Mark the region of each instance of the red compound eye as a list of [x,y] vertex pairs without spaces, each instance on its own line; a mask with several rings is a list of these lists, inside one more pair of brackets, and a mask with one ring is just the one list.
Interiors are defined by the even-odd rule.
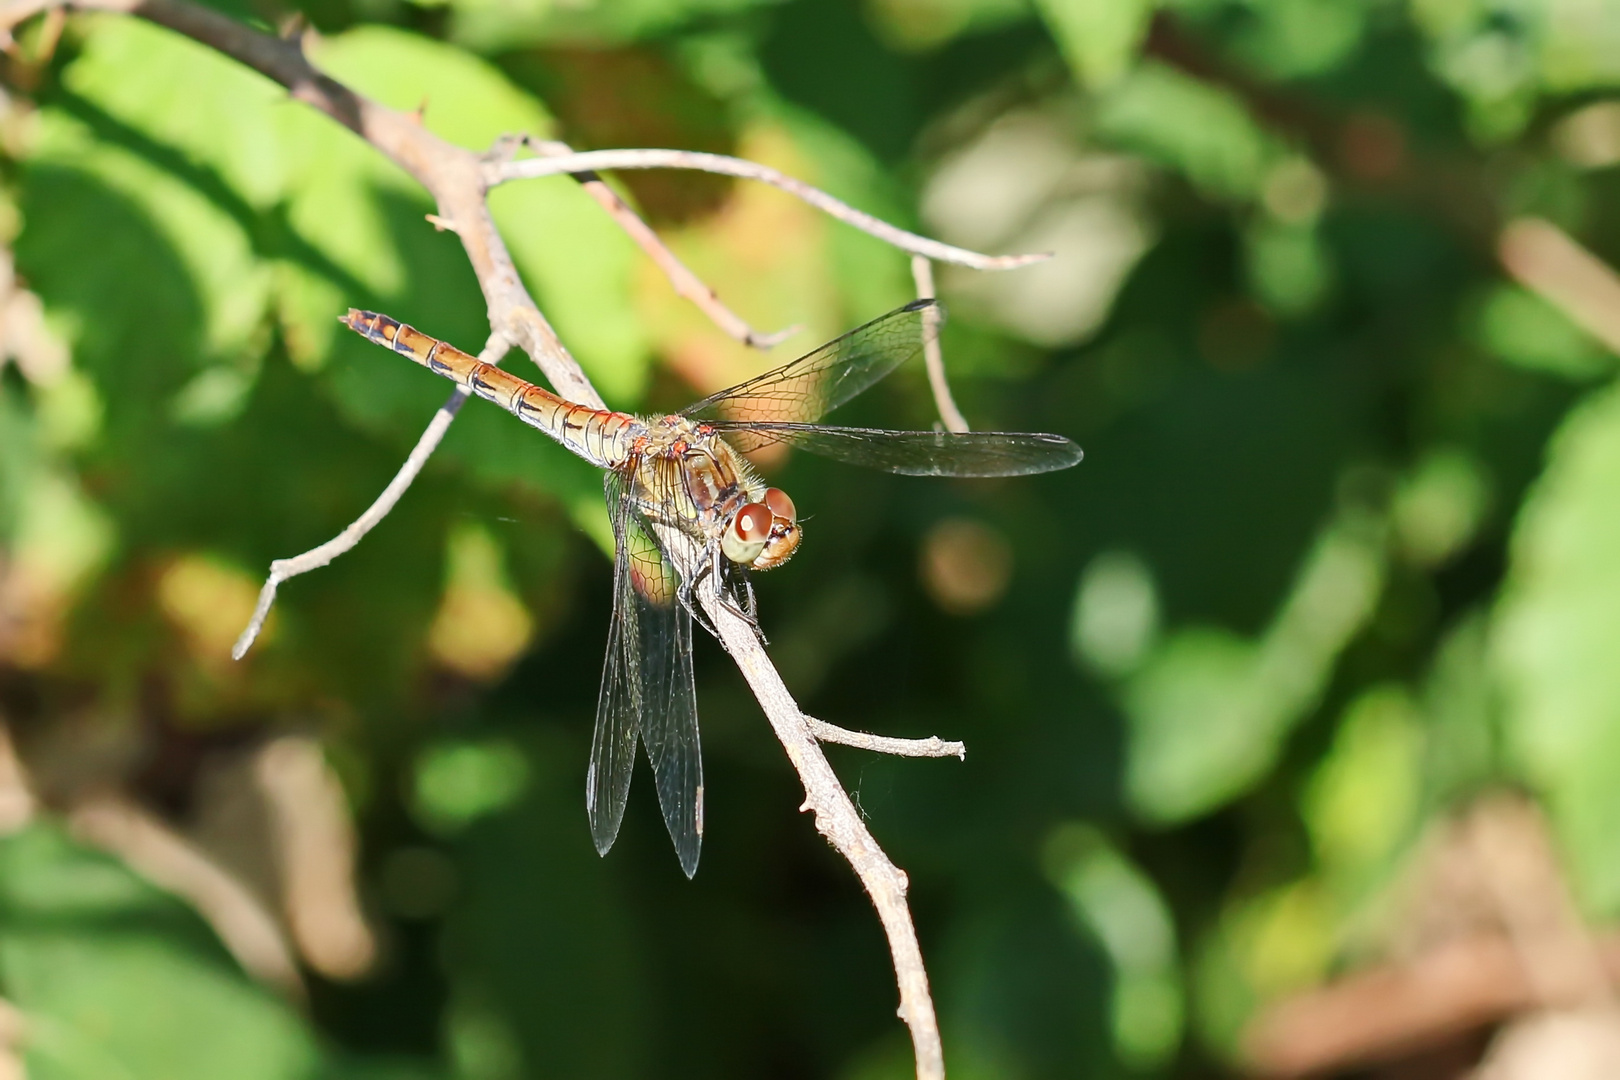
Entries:
[[762,542],[768,537],[772,522],[772,511],[766,504],[746,504],[738,513],[734,521],[733,529],[738,538],[748,543]]
[[791,522],[796,520],[796,508],[790,497],[782,490],[774,487],[767,489],[764,495],[764,504],[775,517]]

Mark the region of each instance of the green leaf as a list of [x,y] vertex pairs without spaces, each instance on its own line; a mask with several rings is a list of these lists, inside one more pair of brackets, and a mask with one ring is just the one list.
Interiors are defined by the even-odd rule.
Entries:
[[1116,1050],[1125,1062],[1141,1070],[1163,1065],[1175,1051],[1182,1035],[1183,1003],[1174,926],[1168,906],[1151,879],[1091,826],[1072,824],[1059,827],[1047,841],[1045,855],[1048,878],[1063,892],[1077,918],[1103,947],[1114,967],[1113,1024]]
[[1105,88],[1122,76],[1134,61],[1158,0],[1037,0],[1036,6],[1077,80],[1091,90]]
[[1515,524],[1508,578],[1496,614],[1494,646],[1504,691],[1506,728],[1511,752],[1545,797],[1587,901],[1605,913],[1620,912],[1620,863],[1614,859],[1614,838],[1620,830],[1620,684],[1620,603],[1620,499],[1620,388],[1610,387],[1588,400],[1566,420],[1552,442],[1547,466]]
[[[775,112],[805,162],[814,166],[812,183],[849,204],[891,223],[910,225],[911,210],[884,169],[863,144],[843,130],[808,110],[780,106]],[[827,220],[827,241],[832,279],[840,293],[847,316],[859,319],[903,303],[913,296],[907,259],[887,244],[859,230]]]
[[22,1010],[28,1028],[27,1061],[30,1076],[44,1080],[219,1080],[307,1080],[317,1069],[320,1053],[302,1017],[284,1001],[246,977],[189,909],[134,876],[112,857],[78,848],[51,826],[37,825],[0,841],[0,977],[6,997]]
[[1285,223],[1264,216],[1250,225],[1244,236],[1248,272],[1255,295],[1272,310],[1286,317],[1296,317],[1308,313],[1318,305],[1329,291],[1334,277],[1331,252],[1314,223]]
[[1178,171],[1211,198],[1245,201],[1257,195],[1268,164],[1282,152],[1258,125],[1235,94],[1160,63],[1144,63],[1114,85],[1098,105],[1097,122],[1101,136]]
[[1472,334],[1491,355],[1516,366],[1581,381],[1602,377],[1615,369],[1615,358],[1555,307],[1521,287],[1503,284],[1493,288],[1479,306]]
[[528,782],[528,765],[520,748],[506,741],[472,742],[445,742],[426,748],[416,761],[413,792],[413,811],[425,827],[449,834],[482,817],[508,807],[521,796]]
[[1247,790],[1272,768],[1287,734],[1319,702],[1339,653],[1371,615],[1383,580],[1383,553],[1377,530],[1351,516],[1327,528],[1299,573],[1292,592],[1265,633],[1253,642],[1213,628],[1190,628],[1173,634],[1124,684],[1130,746],[1126,777],[1130,802],[1143,817],[1160,822],[1179,821],[1200,815]]
[[688,21],[723,18],[764,4],[768,0],[619,0],[606,4],[578,4],[546,0],[416,0],[425,7],[447,2],[453,14],[451,28],[454,39],[466,46],[485,53],[508,51],[543,41],[620,43],[668,32]]
[[1388,685],[1369,688],[1350,705],[1339,725],[1332,748],[1315,771],[1302,801],[1302,811],[1318,860],[1329,879],[1341,878],[1351,886],[1365,882],[1413,831],[1423,794],[1423,733],[1420,717],[1408,694],[1398,686]]
[[1325,73],[1343,65],[1361,42],[1371,11],[1365,0],[1265,0],[1244,5],[1245,23],[1237,36],[1236,51],[1273,78],[1286,79]]
[[20,517],[26,494],[32,485],[40,463],[33,418],[25,408],[20,395],[12,393],[5,384],[0,384],[0,539],[10,542],[12,531]]

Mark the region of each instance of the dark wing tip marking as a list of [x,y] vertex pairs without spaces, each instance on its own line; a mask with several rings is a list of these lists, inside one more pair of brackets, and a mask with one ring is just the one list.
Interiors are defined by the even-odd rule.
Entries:
[[903,312],[920,311],[931,309],[936,311],[940,324],[944,323],[947,317],[947,310],[944,304],[937,298],[919,298],[902,306],[898,311]]

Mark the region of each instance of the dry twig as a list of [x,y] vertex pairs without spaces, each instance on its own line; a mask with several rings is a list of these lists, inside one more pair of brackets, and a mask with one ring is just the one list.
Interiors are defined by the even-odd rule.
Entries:
[[[698,590],[699,598],[722,643],[738,665],[803,784],[806,794],[800,810],[814,812],[817,829],[851,865],[875,906],[888,940],[900,994],[899,1016],[911,1030],[918,1080],[944,1078],[943,1052],[923,958],[906,899],[909,883],[906,874],[893,864],[869,832],[856,807],[829,764],[811,727],[818,722],[803,714],[765,652],[755,627],[719,598],[714,574],[707,576]],[[693,539],[677,530],[654,523],[658,536],[683,578],[689,580],[702,555]]]
[[[287,88],[292,96],[349,127],[421,183],[438,204],[433,223],[458,235],[485,297],[492,333],[485,360],[516,344],[538,364],[560,396],[600,409],[604,404],[525,289],[487,207],[487,189],[501,182],[561,173],[579,177],[608,212],[634,235],[680,290],[738,338],[758,345],[760,337],[733,315],[622,205],[590,172],[608,168],[675,168],[698,169],[773,184],[836,218],[917,256],[986,270],[1007,269],[1040,261],[1046,255],[986,256],[917,236],[867,215],[802,182],[761,165],[732,158],[670,150],[616,150],[512,161],[500,152],[482,156],[437,138],[414,116],[373,103],[312,68],[296,42],[260,33],[188,0],[62,0],[13,0],[0,6],[0,30],[8,30],[34,13],[66,7],[130,13],[173,30],[234,58]],[[907,879],[875,842],[825,758],[808,721],[798,709],[751,628],[717,601],[711,584],[699,597],[755,694],[806,788],[803,809],[814,810],[818,829],[851,864],[876,907],[891,947],[901,999],[899,1014],[911,1031],[919,1079],[944,1077],[942,1047],[921,953],[906,901]],[[372,507],[338,537],[303,555],[274,563],[253,621],[233,652],[240,657],[263,622],[280,582],[321,565],[354,546],[392,508],[437,445],[466,396],[459,388],[436,414],[403,467]],[[961,754],[960,744],[939,744]]]
[[607,169],[678,169],[708,172],[767,183],[791,194],[810,205],[905,252],[940,261],[987,271],[1019,268],[1049,259],[1050,253],[988,256],[910,233],[863,212],[806,183],[759,163],[708,153],[667,149],[617,149],[577,153],[567,156],[490,163],[485,177],[490,186],[515,180]]
[[[799,328],[794,326],[769,334],[760,334],[721,302],[715,291],[693,273],[615,191],[592,170],[570,174],[645,252],[667,277],[677,294],[697,306],[719,327],[731,337],[754,348],[769,349],[793,335]],[[521,142],[545,157],[566,157],[576,153],[564,143],[524,137]]]
[[1509,223],[1498,237],[1497,254],[1505,269],[1522,285],[1539,295],[1615,353],[1620,354],[1620,275],[1556,225],[1538,218],[1522,218]]
[[[957,407],[952,396],[944,369],[943,356],[938,334],[941,321],[940,310],[936,305],[925,313],[926,332],[924,338],[924,355],[927,373],[937,409],[947,430],[955,432],[966,432],[970,430],[968,423]],[[913,277],[919,299],[931,299],[936,296],[931,263],[925,255],[912,255],[911,264]]]
[[[273,561],[251,618],[232,648],[232,658],[240,660],[258,637],[274,603],[279,583],[329,564],[332,560],[354,548],[366,534],[387,516],[415,479],[441,441],[450,424],[470,395],[469,389],[457,386],[429,423],[397,473],[369,508],[334,538],[297,556]],[[496,364],[508,349],[503,343],[493,339],[479,358]]]
[[[1390,1059],[1528,1011],[1539,1004],[1538,994],[1515,943],[1505,933],[1475,934],[1431,948],[1420,956],[1363,970],[1287,998],[1262,1010],[1244,1035],[1243,1058],[1251,1073],[1278,1079],[1327,1074]],[[1602,943],[1608,970],[1620,974],[1620,940],[1610,938]]]
[[803,716],[804,721],[812,735],[820,742],[846,745],[879,753],[907,757],[955,757],[965,761],[966,748],[963,742],[942,740],[937,735],[923,739],[908,739],[883,736],[846,729],[809,716]]

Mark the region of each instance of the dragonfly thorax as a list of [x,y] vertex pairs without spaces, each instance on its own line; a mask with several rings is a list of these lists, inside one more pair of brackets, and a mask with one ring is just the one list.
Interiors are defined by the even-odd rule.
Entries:
[[722,554],[732,563],[761,571],[781,565],[793,555],[802,535],[792,500],[780,489],[767,487],[755,474],[744,457],[712,427],[677,414],[640,420],[630,440],[633,464],[628,472],[636,478],[635,500],[646,517],[676,527],[704,543],[718,542]]

